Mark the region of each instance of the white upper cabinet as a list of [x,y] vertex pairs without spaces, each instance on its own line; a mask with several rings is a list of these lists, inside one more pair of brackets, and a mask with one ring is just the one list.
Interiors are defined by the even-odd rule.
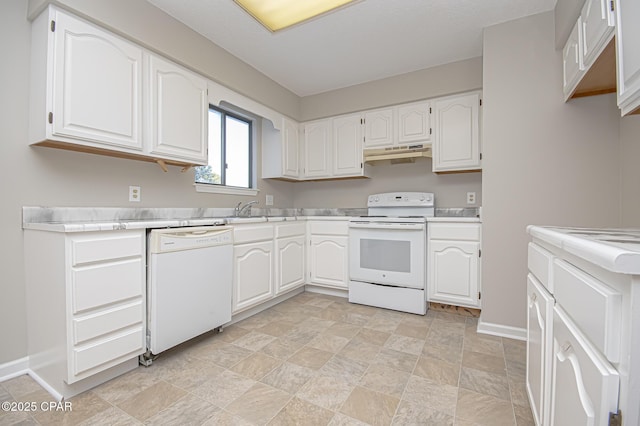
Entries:
[[435,130],[433,144],[433,172],[473,170],[481,170],[480,151],[480,133],[479,129],[480,117],[480,95],[478,91],[469,94],[459,95],[436,99],[434,103],[434,126]]
[[149,86],[149,115],[148,152],[161,158],[180,159],[197,164],[207,165],[207,133],[208,115],[207,80],[202,77],[156,55],[147,54]]
[[582,32],[581,31],[582,21],[580,16],[568,38],[563,50],[563,91],[565,96],[565,100],[569,99],[573,93],[577,85],[583,68],[582,65],[582,56],[581,52],[582,48],[581,37]]
[[618,0],[616,4],[616,21],[617,79],[618,103],[623,115],[633,112],[640,107],[640,24],[640,3],[636,0]]
[[366,148],[380,148],[394,145],[396,139],[394,137],[394,114],[395,112],[393,108],[376,110],[364,112],[365,136],[364,144]]
[[298,123],[283,117],[281,123],[280,130],[275,129],[270,120],[263,119],[262,124],[262,178],[279,178],[287,180],[296,180],[300,178],[300,156],[299,127]]
[[585,69],[590,67],[595,61],[612,37],[614,32],[613,21],[609,7],[610,0],[587,0],[584,5],[581,15],[583,65]]
[[332,143],[331,120],[327,119],[304,123],[304,178],[327,178],[331,177],[332,171],[331,167],[332,149]]
[[333,137],[333,176],[352,176],[362,174],[363,168],[363,151],[362,118],[360,114],[351,114],[353,115],[341,116],[333,119],[332,125]]
[[96,26],[67,14],[53,7],[49,8],[32,23],[32,45],[31,138],[32,143],[41,142],[45,139],[133,153],[142,151],[142,62],[143,52],[141,48]]
[[431,113],[431,103],[428,101],[398,106],[397,110],[398,122],[398,144],[405,144],[415,142],[425,142],[430,140],[431,130],[431,125],[430,121]]

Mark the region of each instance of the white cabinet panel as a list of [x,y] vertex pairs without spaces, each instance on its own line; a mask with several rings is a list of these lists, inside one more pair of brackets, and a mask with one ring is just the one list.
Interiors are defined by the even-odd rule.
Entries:
[[234,247],[234,266],[233,289],[233,313],[255,305],[272,297],[274,293],[274,274],[273,267],[274,263],[273,254],[273,240],[269,241],[239,245]]
[[207,138],[208,116],[207,80],[202,77],[160,57],[147,53],[149,80],[149,121],[150,131],[148,145],[148,152],[161,157],[177,158],[203,165],[207,165]]
[[332,172],[331,165],[332,152],[331,129],[331,122],[327,119],[304,124],[304,177],[309,178],[315,178],[330,177]]
[[553,358],[552,393],[550,423],[553,426],[578,425],[607,425],[609,421],[609,412],[617,412],[619,376],[617,371],[594,349],[561,308],[557,307],[554,310],[553,333]]
[[566,100],[572,95],[577,85],[583,69],[582,60],[582,30],[581,32],[582,20],[580,16],[571,32],[563,50],[563,89]]
[[332,120],[333,138],[333,176],[350,176],[362,174],[363,166],[363,152],[362,119],[360,114],[353,114],[351,115],[337,117]]
[[640,2],[633,0],[617,0],[616,5],[616,42],[617,76],[618,104],[624,116],[640,107],[640,48],[638,48],[640,41],[640,6]]
[[439,99],[434,102],[434,127],[435,131],[433,145],[433,172],[469,170],[480,170],[480,144],[479,119],[480,97],[479,93],[460,95]]
[[430,119],[431,113],[431,102],[421,102],[398,106],[398,125],[399,129],[398,140],[399,145],[417,141],[426,142],[430,140],[431,130],[431,123]]
[[[84,140],[135,151],[142,151],[142,110],[141,106],[142,92],[142,49],[137,46],[93,25],[52,8],[52,18],[55,22],[53,57],[52,87],[53,99],[48,112],[52,114],[52,134],[71,137],[81,144]],[[46,55],[45,51],[36,54]],[[47,120],[44,116],[38,120]]]
[[394,109],[389,108],[387,109],[377,110],[365,112],[364,116],[365,132],[365,139],[364,143],[366,148],[375,148],[391,146],[395,143],[394,132]]
[[429,300],[457,305],[477,307],[479,305],[478,288],[479,262],[479,242],[465,241],[451,241],[431,240],[429,247],[429,270],[431,287]]
[[609,24],[609,13],[608,6],[609,0],[586,0],[581,16],[582,30],[582,42],[583,65],[585,69],[590,68],[609,41],[613,37],[614,27]]
[[276,292],[278,294],[303,285],[305,280],[305,235],[296,237],[284,238],[276,240],[276,281],[277,285]]
[[301,157],[301,145],[299,135],[299,124],[287,118],[282,117],[279,130],[275,128],[272,122],[264,118],[261,123],[262,139],[262,178],[285,178],[288,180],[299,180],[301,169],[300,165]]
[[111,332],[141,323],[146,316],[145,307],[141,299],[123,306],[118,306],[99,312],[87,315],[73,319],[73,341],[76,345]]
[[310,238],[310,258],[309,262],[311,283],[315,283],[332,287],[344,288],[348,287],[348,236],[334,236],[312,235]]
[[298,124],[288,119],[283,119],[282,138],[282,174],[284,177],[295,178],[299,178],[299,163],[300,159],[299,138]]

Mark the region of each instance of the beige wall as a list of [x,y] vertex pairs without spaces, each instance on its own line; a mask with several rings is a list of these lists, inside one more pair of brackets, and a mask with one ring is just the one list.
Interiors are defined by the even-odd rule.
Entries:
[[484,58],[483,77],[484,108],[483,231],[482,318],[484,322],[516,327],[525,327],[526,321],[527,225],[615,226],[619,224],[619,125],[620,121],[615,95],[605,95],[563,102],[561,52],[555,49],[553,11],[498,25],[485,29],[483,49]]
[[482,87],[482,58],[478,57],[466,60],[366,83],[302,98],[300,120],[304,121],[341,114],[408,102],[478,89]]
[[555,26],[555,44],[557,49],[561,50],[564,46],[569,35],[575,24],[585,2],[585,0],[557,0],[556,6],[554,10]]
[[640,115],[624,117],[620,121],[620,152],[621,164],[620,168],[621,172],[621,225],[625,227],[633,227],[640,228],[640,119]]

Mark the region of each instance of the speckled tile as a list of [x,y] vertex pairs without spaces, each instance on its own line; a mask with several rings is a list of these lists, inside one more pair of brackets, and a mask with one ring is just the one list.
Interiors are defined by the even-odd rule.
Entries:
[[324,333],[338,336],[350,339],[354,337],[362,328],[358,326],[351,324],[340,322],[336,322],[325,330]]
[[171,406],[159,412],[155,415],[145,421],[145,425],[171,426],[198,425],[204,423],[221,409],[212,404],[190,394],[187,394]]
[[212,403],[221,408],[223,408],[244,393],[256,383],[255,381],[230,371],[225,371],[218,376],[215,381],[208,382],[202,385],[193,391],[193,394]]
[[296,325],[295,323],[288,321],[272,321],[256,329],[261,333],[262,333],[276,337],[280,337],[288,333],[294,329]]
[[340,413],[336,413],[331,420],[327,426],[370,426],[369,424],[353,418],[344,414]]
[[422,340],[425,340],[429,329],[429,324],[424,324],[418,325],[402,322],[396,327],[394,334],[397,334]]
[[16,400],[21,397],[32,392],[36,391],[41,389],[40,385],[36,382],[28,375],[22,375],[2,382],[2,387]]
[[460,364],[456,363],[452,363],[424,355],[419,357],[413,373],[414,374],[440,384],[444,384],[454,386],[458,386],[458,382],[460,375]]
[[133,417],[141,421],[145,421],[156,414],[160,411],[169,407],[187,394],[187,392],[177,387],[165,382],[161,381],[146,389],[146,390],[135,395],[129,399],[118,404],[118,407]]
[[353,339],[337,354],[342,356],[360,361],[368,362],[369,363],[373,361],[382,348],[381,346],[368,343],[359,340]]
[[217,339],[224,341],[228,343],[231,343],[250,332],[246,329],[238,326],[234,324],[228,327],[224,328],[223,332],[216,335]]
[[364,374],[369,366],[368,363],[348,358],[340,355],[336,355],[329,360],[319,371],[320,375],[330,376],[342,379],[353,385],[357,384],[357,383]]
[[272,426],[297,426],[301,425],[310,426],[323,426],[328,424],[334,416],[333,412],[298,398],[293,398],[268,424]]
[[506,375],[506,367],[504,358],[484,354],[475,352],[464,351],[463,354],[462,366],[493,373]]
[[40,424],[31,416],[29,412],[20,411],[16,412],[6,412],[0,411],[0,426],[36,426]]
[[[221,367],[211,361],[198,359],[189,359],[188,362],[167,369],[162,378],[173,385],[188,391],[192,391],[207,381],[214,381],[218,375],[225,371],[223,367]],[[155,368],[153,364],[150,368]]]
[[405,392],[402,398],[403,400],[419,404],[424,404],[434,410],[453,416],[455,412],[458,393],[458,388],[453,386],[439,384],[412,374],[407,384]]
[[261,382],[289,393],[294,394],[312,377],[316,374],[315,370],[305,367],[287,362],[286,361],[264,377]]
[[121,426],[129,426],[138,424],[142,424],[136,419],[132,417],[120,409],[113,406],[96,414],[79,423],[78,426],[93,426],[98,425]]
[[382,426],[390,424],[400,400],[398,398],[384,394],[362,387],[356,387],[351,393],[340,409],[340,412],[357,419],[375,426]]
[[283,360],[287,359],[301,348],[302,348],[304,344],[282,337],[275,340],[261,349],[260,352],[278,359]]
[[389,318],[374,316],[364,325],[365,328],[372,329],[377,331],[389,333],[393,333],[401,321],[401,319],[395,318]]
[[[103,399],[115,405],[120,403],[149,388],[161,380],[151,375],[135,371],[130,373],[120,376],[94,389],[93,392]],[[153,366],[148,368],[154,368]]]
[[201,356],[201,358],[213,362],[218,365],[223,367],[228,368],[236,364],[251,355],[253,351],[231,344],[226,344],[226,345],[219,347],[208,353]]
[[347,338],[331,334],[324,332],[317,336],[306,345],[313,348],[319,349],[330,352],[335,353],[339,352],[350,340]]
[[466,333],[464,339],[464,350],[466,351],[477,352],[500,357],[504,357],[504,349],[502,343],[502,339],[498,337],[486,335],[480,335],[476,333]]
[[516,418],[516,422],[517,426],[535,426],[535,422],[529,404],[525,407],[516,405],[514,405],[514,413]]
[[461,363],[463,353],[461,344],[459,347],[439,344],[435,344],[427,340],[424,346],[422,351],[422,355],[431,357],[445,361],[453,363]]
[[349,395],[354,387],[347,381],[341,378],[322,375],[317,375],[312,378],[297,392],[296,396],[314,404],[330,410],[338,410],[342,405]]
[[398,398],[402,397],[406,384],[410,377],[410,373],[397,370],[385,365],[377,364],[372,364],[361,379],[358,385],[375,391]]
[[403,352],[397,351],[393,349],[386,348],[382,348],[373,361],[374,364],[386,365],[400,371],[411,372],[413,371],[419,356]]
[[235,415],[256,424],[265,424],[275,417],[278,412],[287,404],[293,395],[262,383],[257,383],[230,404],[225,409]]
[[462,350],[464,338],[464,333],[453,330],[443,328],[439,328],[433,325],[432,324],[427,334],[426,345],[439,346],[449,346],[454,348],[457,350]]
[[89,391],[76,396],[67,400],[71,405],[71,410],[64,410],[40,411],[34,416],[38,423],[45,425],[59,424],[68,425],[75,425],[86,420],[100,412],[111,408],[111,404],[99,397],[93,392]]
[[229,369],[229,370],[254,380],[258,381],[281,364],[281,361],[262,353],[255,353],[244,359]]
[[316,370],[322,367],[333,355],[333,353],[309,347],[303,347],[288,359],[288,362]]
[[410,354],[417,355],[421,354],[425,343],[424,340],[414,338],[395,334],[394,334],[389,337],[389,339],[385,342],[384,347],[406,353]]
[[276,339],[276,337],[271,335],[254,331],[248,333],[237,339],[233,342],[234,345],[253,351],[257,351],[270,343]]
[[456,417],[462,420],[470,421],[482,426],[511,426],[515,425],[515,419],[512,405],[507,401],[488,395],[481,394],[464,389],[460,389],[456,409]]
[[380,346],[384,345],[391,335],[391,333],[372,329],[371,328],[363,327],[357,334],[354,339],[355,340],[371,344]]
[[497,374],[465,367],[463,367],[460,376],[460,387],[469,390],[474,391],[478,393],[490,395],[503,400],[511,401],[509,383],[505,375]]
[[213,415],[209,420],[202,424],[202,426],[255,426],[255,424],[244,419],[240,417],[230,413],[225,410],[220,410]]
[[454,416],[437,411],[429,407],[425,404],[401,400],[391,424],[396,426],[417,425],[442,426],[454,426]]

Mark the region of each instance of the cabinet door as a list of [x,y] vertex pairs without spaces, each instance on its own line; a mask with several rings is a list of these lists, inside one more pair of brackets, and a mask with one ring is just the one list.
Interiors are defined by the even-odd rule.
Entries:
[[354,114],[333,119],[332,127],[333,131],[333,176],[354,176],[361,175],[363,170],[363,148],[362,123],[360,114]]
[[293,178],[299,178],[299,163],[300,159],[299,140],[298,123],[285,119],[283,120],[282,135],[282,172],[283,176]]
[[479,307],[478,281],[479,271],[479,249],[480,243],[475,241],[452,241],[430,240],[429,245],[429,301],[440,302],[462,306]]
[[364,118],[365,130],[365,139],[364,143],[366,148],[376,148],[390,146],[394,145],[394,110],[390,108],[388,109],[378,110],[365,112]]
[[175,64],[154,55],[148,55],[148,61],[150,108],[150,130],[148,148],[149,153],[165,158],[192,162],[196,164],[207,165],[207,139],[208,117],[207,80]]
[[581,31],[582,21],[581,17],[579,17],[563,49],[563,89],[565,97],[565,100],[569,99],[575,89],[582,71],[583,70],[582,61]]
[[609,412],[617,412],[619,377],[618,373],[590,344],[561,308],[555,306],[554,311],[553,329],[552,392],[550,422],[551,426],[580,425],[609,425]]
[[310,247],[310,279],[312,283],[334,287],[348,289],[348,263],[347,236],[332,236],[312,235]]
[[142,151],[142,110],[141,106],[142,92],[142,49],[118,37],[57,10],[55,14],[56,26],[54,36],[53,111],[52,134],[76,138],[81,145],[85,141],[95,142],[109,146],[122,148],[126,151]]
[[300,286],[304,284],[305,244],[305,236],[298,236],[300,237],[286,238],[276,240],[276,295],[286,291]]
[[551,362],[553,315],[553,298],[533,275],[529,274],[527,280],[527,307],[528,311],[527,322],[527,355],[526,386],[529,397],[532,412],[537,425],[544,425],[548,424],[550,393]]
[[233,289],[233,313],[237,312],[271,298],[274,293],[274,284],[273,280],[274,274],[273,267],[274,263],[273,254],[273,241],[262,242],[240,245],[234,247],[234,266]]
[[583,66],[587,70],[595,61],[613,35],[614,27],[609,25],[609,13],[607,8],[608,0],[587,0],[583,8],[581,16],[582,22],[582,30]]
[[640,107],[640,48],[638,48],[640,41],[640,6],[640,2],[633,0],[618,0],[616,3],[616,28],[617,70],[618,105],[621,109],[624,116]]
[[480,170],[479,112],[480,97],[478,93],[465,95],[440,99],[435,102],[435,135],[433,143],[433,172],[445,171]]
[[398,120],[399,128],[398,143],[403,144],[413,142],[425,142],[430,140],[431,132],[430,118],[431,116],[431,106],[430,102],[419,102],[398,107]]
[[322,120],[304,124],[304,176],[308,178],[329,177],[331,173],[331,126],[329,120]]

